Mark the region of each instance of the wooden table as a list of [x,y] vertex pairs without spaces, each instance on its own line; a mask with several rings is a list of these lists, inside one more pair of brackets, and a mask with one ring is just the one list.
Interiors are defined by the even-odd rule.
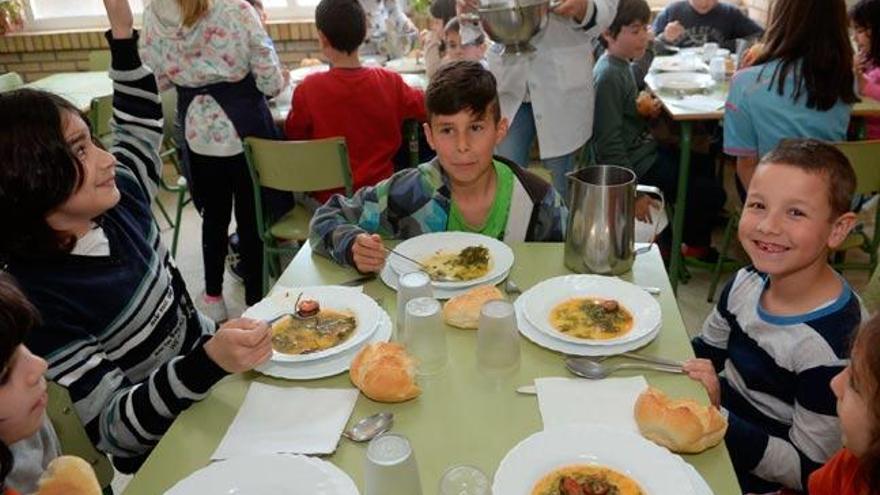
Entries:
[[[451,465],[464,463],[478,466],[491,477],[506,453],[522,439],[542,429],[536,397],[515,394],[514,389],[539,377],[568,375],[560,355],[521,339],[522,362],[515,375],[504,378],[489,378],[478,373],[475,356],[476,332],[450,328],[447,333],[450,366],[444,374],[419,380],[424,393],[416,399],[402,404],[380,404],[359,396],[352,418],[358,418],[387,409],[395,414],[394,430],[408,436],[416,453],[425,495],[434,495],[442,472]],[[165,491],[179,480],[206,465],[239,408],[250,383],[256,381],[282,387],[351,387],[347,374],[319,380],[292,382],[250,373],[227,378],[217,385],[208,397],[181,414],[126,489],[125,495],[151,495]],[[661,287],[659,299],[663,313],[663,329],[657,339],[640,352],[682,360],[692,356],[688,337],[657,248],[653,252],[637,257],[632,272],[622,277],[640,284]],[[563,244],[524,243],[512,246],[517,260],[510,276],[524,289],[552,276],[570,273],[562,263]],[[356,273],[315,254],[305,245],[277,282],[284,286],[332,284],[357,277]],[[716,495],[734,495],[740,492],[726,449],[722,444],[701,454],[685,457],[704,477]],[[701,386],[683,376],[649,372],[644,375],[649,383],[673,395],[694,397],[706,404],[707,398]],[[327,459],[347,472],[359,486],[363,487],[362,470],[366,446],[342,440],[337,451]],[[385,310],[395,316],[395,293],[375,279],[363,288],[368,295],[382,298]]]
[[25,85],[25,87],[42,90],[62,96],[84,113],[88,113],[92,99],[112,94],[113,90],[113,84],[107,71],[98,71],[94,72],[80,72],[58,73]]
[[[669,271],[672,290],[676,291],[683,269],[683,258],[679,247],[683,238],[684,216],[690,171],[692,136],[692,127],[694,122],[705,121],[722,121],[724,114],[723,107],[715,111],[699,112],[678,105],[679,97],[660,90],[653,71],[644,78],[647,86],[660,100],[666,113],[680,126],[680,160],[677,193],[674,204],[672,224],[672,235]],[[857,118],[880,116],[880,102],[863,96],[861,101],[853,106],[851,116]],[[714,86],[709,96],[726,101],[729,85],[726,83]],[[865,125],[860,125],[862,139]]]

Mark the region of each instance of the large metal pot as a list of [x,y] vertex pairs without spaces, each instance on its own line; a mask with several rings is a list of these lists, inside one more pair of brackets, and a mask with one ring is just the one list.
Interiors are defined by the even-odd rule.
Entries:
[[657,187],[636,185],[636,174],[627,168],[608,165],[598,165],[584,168],[568,174],[570,211],[564,253],[564,264],[577,273],[589,273],[619,275],[630,270],[637,253],[634,248],[635,202],[637,191],[660,196],[662,210],[664,200],[662,192]]
[[535,51],[534,47],[530,44],[530,40],[544,29],[547,24],[551,7],[549,0],[523,0],[514,2],[496,2],[487,4],[478,10],[479,19],[484,30],[490,39],[497,43],[504,45],[503,54],[508,55],[528,53]]

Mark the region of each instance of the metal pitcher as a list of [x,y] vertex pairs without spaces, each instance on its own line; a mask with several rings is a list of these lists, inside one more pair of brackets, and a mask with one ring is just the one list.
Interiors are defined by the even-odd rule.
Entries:
[[617,275],[630,271],[636,255],[648,251],[651,246],[635,251],[635,202],[637,191],[659,196],[662,209],[666,205],[661,189],[651,186],[637,185],[635,173],[624,167],[609,165],[587,167],[568,174],[570,211],[564,255],[564,264],[574,272]]

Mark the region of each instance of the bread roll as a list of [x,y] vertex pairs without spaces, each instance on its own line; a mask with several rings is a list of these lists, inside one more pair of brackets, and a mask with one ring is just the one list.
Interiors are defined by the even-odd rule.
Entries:
[[373,343],[367,345],[359,351],[352,362],[350,370],[350,378],[353,384],[368,397],[378,402],[402,402],[413,398],[419,395],[421,391],[415,383],[415,362],[406,352],[402,345],[395,343]]
[[101,495],[102,491],[92,467],[84,460],[75,456],[61,456],[51,461],[38,483],[38,490],[36,495]]
[[634,412],[636,421],[643,436],[648,439],[677,453],[698,453],[716,445],[723,439],[727,429],[727,421],[714,406],[703,406],[690,399],[669,399],[662,391],[649,387],[636,401]]
[[649,117],[653,115],[655,106],[654,104],[654,100],[651,94],[646,91],[641,91],[636,99],[637,111],[640,115],[644,116]]
[[300,61],[300,67],[308,67],[322,65],[323,63],[320,59],[312,58],[305,58]]
[[445,304],[443,310],[443,317],[445,322],[452,326],[464,329],[476,329],[478,326],[481,308],[486,303],[492,300],[504,300],[504,295],[494,286],[486,285],[473,288],[462,294],[449,299]]

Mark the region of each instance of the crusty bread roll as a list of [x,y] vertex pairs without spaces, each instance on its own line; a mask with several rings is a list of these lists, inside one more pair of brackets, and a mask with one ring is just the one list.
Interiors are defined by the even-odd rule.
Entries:
[[314,58],[305,58],[300,61],[300,67],[308,67],[322,65],[323,63],[320,59]]
[[464,293],[449,299],[445,304],[443,308],[443,317],[445,322],[452,326],[464,329],[476,329],[478,326],[481,309],[484,304],[492,300],[503,300],[504,296],[497,287],[490,285],[486,285],[473,288]]
[[716,445],[723,439],[727,429],[727,421],[714,406],[703,406],[690,399],[670,399],[662,391],[649,387],[636,401],[634,412],[636,421],[643,436],[656,443],[678,453],[698,453]]
[[637,111],[640,115],[645,116],[652,116],[655,107],[653,98],[651,94],[646,91],[641,91],[638,96],[636,102],[637,107]]
[[101,495],[102,491],[92,467],[84,460],[75,456],[61,456],[51,461],[38,483],[38,490],[36,495]]
[[397,343],[387,343],[381,342],[367,345],[359,351],[352,362],[350,370],[350,378],[353,384],[368,397],[378,402],[402,402],[413,398],[419,395],[421,391],[415,382],[415,376],[416,366],[414,361],[406,352],[403,346]]

